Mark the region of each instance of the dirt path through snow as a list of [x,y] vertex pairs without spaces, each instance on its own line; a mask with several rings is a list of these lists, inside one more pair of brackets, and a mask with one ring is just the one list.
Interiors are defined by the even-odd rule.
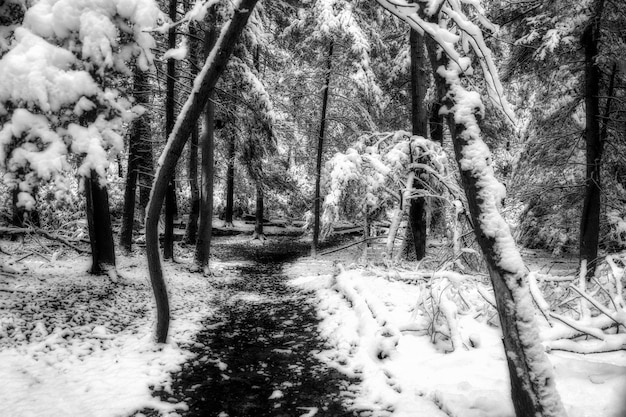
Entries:
[[185,364],[181,373],[175,376],[173,387],[174,395],[160,393],[171,401],[185,401],[190,408],[180,413],[186,416],[254,417],[261,416],[320,416],[337,417],[358,415],[345,410],[339,393],[349,391],[350,380],[336,371],[326,367],[315,358],[315,353],[323,349],[323,343],[317,335],[317,321],[313,297],[287,285],[287,277],[281,273],[283,263],[307,253],[309,247],[288,237],[262,245],[251,245],[249,241],[218,239],[214,249],[225,266],[225,272],[209,279],[217,292],[216,296],[218,312],[198,336],[198,344],[190,349],[198,355],[192,362]]

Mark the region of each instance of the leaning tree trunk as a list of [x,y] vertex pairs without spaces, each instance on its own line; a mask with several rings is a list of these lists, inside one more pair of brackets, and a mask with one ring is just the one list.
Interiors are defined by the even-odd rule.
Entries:
[[115,253],[107,189],[100,184],[100,178],[96,172],[92,171],[90,177],[84,178],[84,187],[86,199],[86,212],[92,256],[92,265],[89,272],[96,275],[103,274],[108,274],[112,280],[116,280],[117,275]]
[[146,217],[146,252],[151,282],[154,293],[157,310],[157,318],[156,337],[158,343],[166,343],[169,326],[170,312],[166,286],[163,277],[161,261],[159,256],[158,227],[159,216],[165,196],[167,185],[175,170],[177,162],[193,128],[208,100],[209,94],[213,91],[218,80],[225,68],[240,35],[248,20],[258,0],[241,0],[236,7],[235,13],[231,20],[224,28],[215,46],[207,58],[190,95],[187,100],[168,140],[168,145],[160,159]]
[[586,271],[587,281],[594,276],[597,261],[600,225],[601,203],[601,169],[603,146],[600,133],[600,120],[599,94],[601,74],[597,64],[598,52],[598,44],[600,33],[597,21],[601,15],[602,1],[596,1],[595,5],[599,12],[595,19],[591,19],[581,39],[585,54],[585,114],[586,126],[585,131],[586,153],[586,167],[585,190],[580,226],[580,251],[579,255],[582,269]]
[[[176,200],[175,171],[171,177],[168,185],[165,200],[164,233],[163,244],[163,255],[164,259],[173,259],[174,253],[174,224],[177,208]],[[167,62],[165,116],[165,126],[166,136],[169,136],[173,128],[175,121],[175,94],[176,60],[169,58]],[[176,27],[171,27],[168,33],[168,46],[171,50],[176,47]],[[177,0],[170,0],[169,7],[169,16],[173,21],[177,21]]]
[[313,257],[317,256],[319,242],[321,209],[321,178],[323,151],[323,147],[326,127],[326,117],[329,92],[329,87],[331,78],[332,58],[334,44],[331,39],[329,46],[327,57],[326,79],[323,90],[322,108],[319,134],[318,139],[316,167],[314,206],[313,216],[314,216],[313,234],[311,254]]
[[497,208],[505,189],[495,178],[491,164],[491,156],[488,148],[481,138],[479,119],[484,109],[477,93],[464,90],[461,79],[464,75],[456,64],[446,62],[446,80],[437,71],[437,67],[432,67],[436,83],[448,91],[445,104],[449,112],[447,119],[476,237],[485,259],[493,287],[502,330],[504,347],[510,374],[513,404],[518,417],[535,416],[549,417],[564,416],[565,412],[556,388],[551,365],[540,342],[534,308],[527,283],[527,272],[508,226]]
[[[213,100],[214,95],[211,91],[206,104],[204,121],[205,125],[201,141],[201,146],[202,162],[201,166],[202,188],[200,204],[200,221],[196,246],[195,258],[196,266],[206,274],[209,274],[209,263],[212,235],[213,201],[214,175],[214,141],[215,119],[215,106]],[[215,10],[213,7],[207,15],[206,19],[208,27],[205,33],[204,44],[204,48],[205,56],[208,56],[215,43],[217,33],[216,28],[216,21]]]
[[[410,29],[410,42],[411,78],[410,82],[411,90],[411,110],[412,134],[424,137],[428,136],[428,114],[425,107],[425,100],[429,78],[426,69],[426,59],[424,49],[424,37],[415,30]],[[424,259],[426,252],[427,225],[426,210],[426,201],[424,197],[412,197],[409,202],[408,224],[405,241],[408,243],[405,249],[406,253],[414,252],[417,261]],[[410,186],[414,192],[423,189],[419,180],[420,174],[418,170]],[[423,162],[418,155],[418,163]],[[410,157],[413,163],[413,152]]]

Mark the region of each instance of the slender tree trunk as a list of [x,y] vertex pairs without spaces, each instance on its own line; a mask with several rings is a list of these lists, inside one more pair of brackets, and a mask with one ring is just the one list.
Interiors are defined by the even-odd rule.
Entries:
[[198,230],[198,221],[200,214],[200,193],[198,181],[198,155],[199,137],[197,128],[192,130],[190,139],[188,173],[190,180],[190,194],[191,205],[185,236],[185,242],[188,244],[195,244],[197,240]]
[[598,45],[600,33],[598,20],[600,20],[603,1],[597,1],[593,3],[596,8],[595,19],[591,19],[581,39],[585,55],[585,112],[586,126],[585,131],[586,153],[586,170],[585,191],[580,226],[580,249],[579,254],[581,266],[586,268],[586,276],[589,281],[594,275],[597,261],[600,224],[601,204],[601,172],[603,145],[600,133],[600,111],[598,94],[600,90],[601,72],[596,62],[598,55]]
[[[138,171],[138,159],[136,150],[137,146],[136,141],[140,140],[136,134],[137,128],[134,126],[133,129],[129,143],[129,150],[126,182],[124,194],[124,203],[120,236],[120,244],[124,250],[128,253],[132,251],[132,242],[137,185]],[[137,121],[134,122],[135,125]]]
[[[426,137],[428,133],[428,115],[424,104],[427,89],[428,77],[425,66],[426,62],[424,50],[424,37],[411,28],[410,36],[411,78],[411,111],[412,131],[413,135]],[[416,260],[422,260],[426,253],[427,222],[426,213],[426,201],[424,197],[410,198],[409,207],[408,222],[409,226],[406,230],[407,251],[414,251]],[[412,190],[418,190],[423,188],[419,181],[420,172],[417,172],[412,184]],[[419,156],[417,162],[423,162]],[[413,163],[413,152],[410,156]]]
[[[130,252],[132,248],[133,229],[135,217],[135,211],[137,188],[140,168],[142,164],[142,147],[146,146],[144,142],[147,140],[145,133],[147,128],[146,113],[134,120],[129,141],[129,150],[123,212],[120,236],[120,244],[126,252]],[[148,87],[146,74],[136,66],[134,76],[133,94],[137,104],[144,106],[148,104]]]
[[165,196],[166,188],[170,177],[174,174],[177,162],[194,125],[206,104],[219,78],[223,72],[233,51],[237,41],[251,14],[258,0],[241,0],[236,7],[234,15],[230,22],[224,28],[218,42],[205,62],[194,88],[183,107],[183,111],[178,120],[168,140],[168,146],[162,156],[161,163],[157,171],[147,212],[146,221],[146,252],[151,282],[155,298],[157,313],[156,340],[160,343],[165,343],[168,336],[170,312],[166,286],[163,277],[162,267],[158,249],[158,220]]
[[317,255],[319,242],[321,209],[321,177],[324,141],[326,126],[326,117],[329,93],[329,88],[331,79],[332,61],[334,42],[330,40],[327,58],[326,78],[323,91],[322,108],[319,134],[318,139],[316,167],[315,187],[314,206],[314,219],[313,236],[311,254],[315,258]]
[[[201,143],[202,162],[201,167],[202,186],[200,210],[200,221],[195,257],[196,265],[206,274],[210,274],[209,263],[212,234],[214,171],[214,154],[215,106],[213,100],[214,93],[210,92],[205,109],[205,125]],[[213,7],[207,15],[207,19],[208,27],[205,33],[205,39],[204,48],[205,56],[208,56],[215,43],[217,34],[215,10]]]
[[[174,253],[174,224],[177,208],[176,199],[175,172],[170,179],[167,189],[165,203],[163,254],[164,259],[173,259]],[[175,91],[176,61],[171,57],[167,62],[166,98],[165,123],[166,136],[169,136],[173,128],[175,121]],[[171,50],[176,47],[176,28],[171,28],[168,33],[168,46]],[[177,0],[170,0],[169,7],[169,17],[175,22],[177,18]]]
[[[200,214],[200,193],[198,181],[198,156],[199,136],[196,122],[196,126],[191,132],[189,148],[188,171],[190,190],[190,211],[185,234],[185,243],[190,244],[195,244],[197,240],[198,222]],[[199,36],[199,31],[197,26],[197,22],[190,22],[189,27],[189,41],[190,47],[191,73],[194,79],[198,75],[200,45]],[[184,0],[184,6],[186,11],[190,11],[190,0]],[[190,86],[193,87],[193,79]]]
[[256,181],[256,199],[255,222],[255,228],[254,232],[253,239],[265,240],[264,230],[263,226],[264,218],[264,188],[263,183],[260,179]]
[[235,169],[234,162],[236,150],[234,137],[227,141],[228,150],[227,161],[226,195],[225,224],[226,227],[233,227],[234,194],[234,183]]
[[96,275],[103,274],[108,274],[112,280],[116,280],[117,275],[115,254],[107,188],[100,185],[100,179],[95,171],[91,171],[91,177],[84,178],[84,187],[86,198],[86,211],[92,258],[92,265],[89,272]]
[[200,222],[196,247],[195,261],[197,265],[205,274],[209,274],[209,262],[212,233],[213,201],[214,156],[214,105],[211,94],[205,110],[205,126],[201,142],[202,160],[202,186],[200,216]]

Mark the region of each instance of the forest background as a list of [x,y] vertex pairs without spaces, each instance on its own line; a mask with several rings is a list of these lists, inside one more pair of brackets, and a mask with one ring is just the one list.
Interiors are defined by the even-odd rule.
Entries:
[[[145,220],[147,249],[159,313],[159,341],[167,338],[167,296],[160,280],[159,227],[163,233],[163,260],[175,258],[175,218],[186,219],[184,242],[194,246],[197,271],[210,274],[211,222],[215,211],[228,225],[236,214],[255,214],[255,238],[263,239],[264,217],[279,217],[288,222],[303,220],[312,240],[312,254],[340,219],[362,226],[365,242],[374,237],[377,224],[390,227],[384,254],[390,264],[412,256],[419,262],[425,255],[429,239],[445,239],[452,249],[455,268],[489,268],[496,291],[511,292],[517,310],[500,316],[519,318],[523,297],[509,278],[522,274],[502,215],[512,227],[517,245],[579,255],[582,295],[604,271],[623,271],[624,261],[610,256],[626,246],[626,187],[624,97],[624,6],[618,1],[543,2],[455,1],[406,2],[294,1],[225,3],[221,2],[76,2],[70,1],[3,1],[0,73],[0,159],[3,171],[2,232],[15,236],[36,231],[75,247],[85,238],[89,238],[93,273],[116,277],[115,238],[124,250],[131,251]],[[609,295],[609,312],[591,303],[620,328],[623,324],[623,301]],[[467,259],[480,247],[487,263]],[[608,293],[622,297],[620,284]],[[478,238],[474,244],[467,234],[473,228]],[[394,255],[396,235],[403,242]],[[406,219],[405,235],[396,232]]]

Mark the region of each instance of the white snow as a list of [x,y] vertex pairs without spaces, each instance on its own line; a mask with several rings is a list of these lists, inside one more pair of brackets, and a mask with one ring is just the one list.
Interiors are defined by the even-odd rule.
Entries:
[[[425,416],[514,417],[507,364],[499,329],[491,324],[498,321],[495,311],[480,295],[486,291],[491,294],[479,277],[470,277],[443,271],[439,277],[425,278],[418,272],[413,273],[413,279],[406,280],[391,272],[356,269],[343,272],[337,271],[332,275],[311,275],[311,261],[301,261],[291,266],[291,275],[299,275],[291,284],[313,293],[318,299],[319,330],[328,342],[328,349],[319,354],[319,358],[349,376],[360,378],[350,389],[351,394],[346,399],[353,409],[374,409],[372,416]],[[549,354],[550,365],[553,369],[559,394],[569,417],[620,417],[626,413],[626,402],[622,401],[626,388],[626,350],[604,354],[584,355],[556,351]],[[438,334],[433,341],[432,305],[423,301],[431,295],[436,302],[443,296],[446,300],[445,305],[455,317],[458,333],[451,335],[445,325],[438,328]]]
[[4,378],[0,388],[0,415],[20,417],[35,416],[87,416],[102,417],[127,415],[147,407],[158,410],[163,416],[177,416],[188,407],[183,403],[171,403],[152,396],[152,388],[169,390],[171,382],[170,372],[180,371],[180,365],[193,356],[181,345],[193,342],[193,337],[201,326],[200,322],[211,315],[211,292],[205,279],[176,267],[165,265],[173,315],[168,345],[159,345],[153,342],[155,315],[150,284],[145,272],[145,257],[141,254],[131,258],[118,257],[121,283],[112,283],[105,277],[94,277],[87,274],[89,263],[86,257],[59,257],[51,264],[32,257],[13,265],[17,275],[0,275],[0,374]]

